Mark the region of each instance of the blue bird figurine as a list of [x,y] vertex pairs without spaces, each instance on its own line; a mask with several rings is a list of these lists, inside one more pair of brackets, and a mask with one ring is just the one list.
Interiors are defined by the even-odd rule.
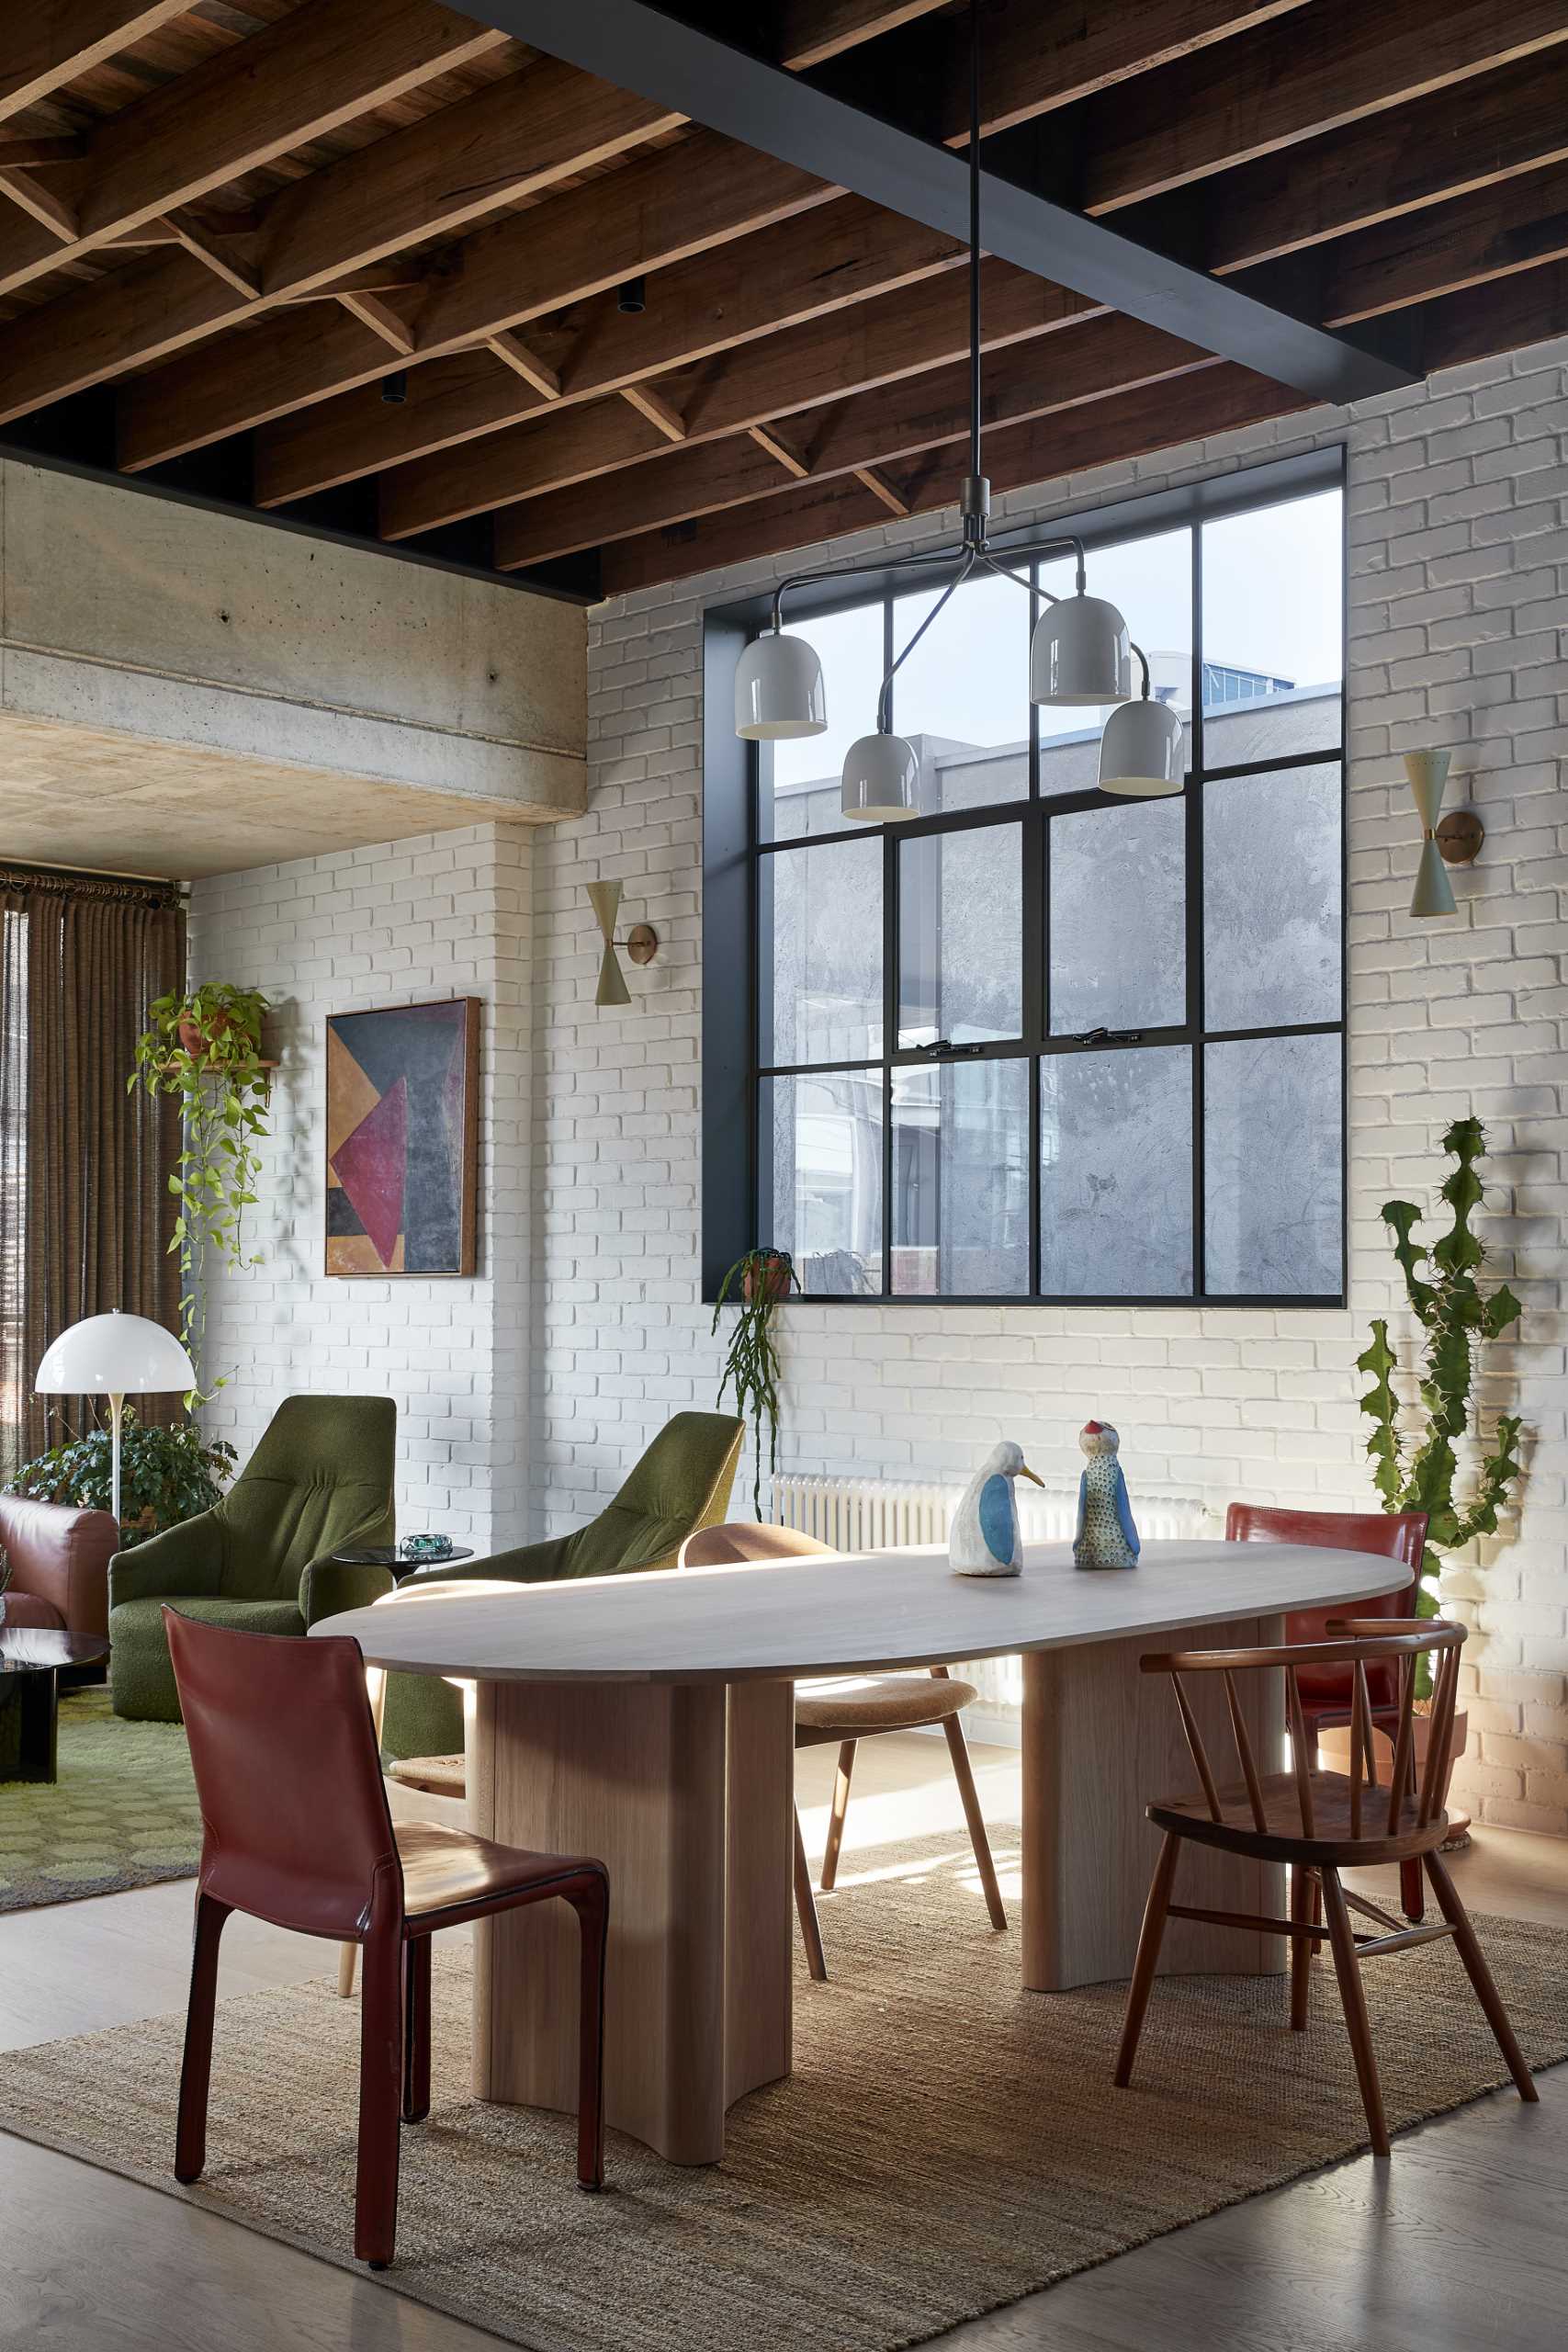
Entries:
[[1014,1577],[1021,1572],[1021,1551],[1013,1480],[1021,1476],[1041,1486],[1043,1482],[1026,1465],[1021,1447],[1014,1442],[1003,1442],[993,1450],[966,1490],[954,1513],[950,1533],[950,1564],[956,1574],[981,1577]]
[[1130,1568],[1136,1566],[1141,1546],[1132,1514],[1123,1474],[1118,1459],[1119,1433],[1113,1426],[1092,1419],[1085,1424],[1077,1441],[1088,1463],[1080,1480],[1077,1529],[1073,1548],[1076,1566],[1085,1569]]

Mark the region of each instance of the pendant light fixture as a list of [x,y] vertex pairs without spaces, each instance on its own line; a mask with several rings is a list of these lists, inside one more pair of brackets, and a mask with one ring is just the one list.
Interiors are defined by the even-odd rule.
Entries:
[[[1114,704],[1100,745],[1100,785],[1107,793],[1146,797],[1181,791],[1183,733],[1175,709],[1151,695],[1148,662],[1114,604],[1089,594],[1082,541],[1070,537],[1007,548],[1005,562],[989,540],[990,484],[982,470],[979,5],[970,0],[969,243],[969,473],[961,495],[962,539],[955,548],[789,575],[773,591],[771,628],[746,648],[736,673],[735,727],[743,741],[780,741],[820,735],[829,725],[821,663],[810,643],[783,628],[784,598],[794,589],[878,572],[951,572],[942,594],[884,676],[877,700],[875,730],[852,743],[841,772],[841,813],[846,820],[885,823],[919,816],[919,763],[911,745],[892,730],[892,688],[896,674],[961,585],[982,571],[1010,581],[1048,605],[1035,626],[1030,657],[1030,700],[1040,705],[1098,707]],[[1077,561],[1073,595],[1057,598],[1010,567],[1071,549]],[[1142,696],[1134,701],[1131,662],[1135,653],[1142,669]]]

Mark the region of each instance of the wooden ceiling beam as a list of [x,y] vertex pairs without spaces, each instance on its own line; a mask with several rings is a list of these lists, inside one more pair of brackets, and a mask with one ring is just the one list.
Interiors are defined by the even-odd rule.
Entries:
[[778,9],[780,60],[799,70],[823,62],[867,41],[909,24],[947,6],[949,0],[785,0]]
[[[524,325],[558,308],[562,293],[588,271],[605,297],[551,336],[536,325],[527,340],[561,376],[563,405],[649,379],[780,324],[850,304],[870,290],[954,266],[953,242],[859,202],[827,206],[821,233],[807,237],[793,225],[797,212],[825,201],[821,184],[770,159],[730,149],[728,170],[701,133],[683,198],[665,214],[615,191],[640,172],[635,165],[603,184],[616,208],[616,234],[593,237],[607,218],[596,185],[484,233],[483,277],[439,285],[415,318],[420,359],[467,354],[503,327]],[[119,462],[130,471],[304,406],[322,380],[334,391],[375,383],[383,370],[346,321],[321,321],[301,310],[269,334],[265,355],[216,345],[125,387],[119,405]],[[443,366],[434,390],[462,405],[478,386],[483,413],[499,421],[539,405],[515,379],[464,357],[454,372]],[[694,243],[720,249],[671,264],[655,281],[656,298],[642,315],[622,315],[609,288],[638,269],[639,240],[664,237],[686,253]],[[380,449],[369,402],[338,404],[334,423],[370,433],[362,453]],[[562,211],[562,234],[553,236],[547,212]],[[773,225],[743,235],[760,219]]]
[[[735,348],[679,376],[674,382],[688,444],[707,442],[819,406],[825,383],[850,396],[959,360],[968,350],[968,299],[965,274],[953,270]],[[601,401],[547,423],[536,412],[526,421],[466,447],[461,440],[429,457],[383,473],[380,518],[385,535],[400,537],[641,462],[660,446],[615,403]],[[987,262],[982,272],[983,347],[995,352],[1094,314],[1095,305],[1002,263]],[[300,496],[299,450],[310,420],[301,417],[260,436],[254,456],[258,503],[272,503],[279,488]],[[376,434],[378,423],[366,398],[356,422],[343,414],[342,461],[366,471],[354,433]],[[416,418],[412,432],[422,440],[439,428]],[[379,430],[382,446],[389,446],[400,419]]]
[[1406,215],[1336,243],[1325,253],[1322,297],[1325,317],[1347,323],[1568,258],[1568,161],[1529,176],[1476,191],[1443,207],[1438,213]]
[[1097,216],[1213,175],[1543,51],[1568,40],[1568,0],[1450,0],[1438,7],[1427,0],[1317,0],[1308,14],[1202,51],[1128,85],[1088,109],[1082,194],[1087,210]]
[[[1310,406],[1301,394],[1230,363],[1220,363],[1177,384],[1159,384],[997,433],[987,442],[987,469],[996,491],[1003,492],[1261,423]],[[615,594],[817,544],[887,520],[883,503],[851,475],[660,531],[616,540],[603,549],[603,582],[605,594]],[[939,451],[901,474],[896,485],[913,513],[929,513],[957,503],[968,456],[961,447]]]
[[191,0],[6,0],[5,49],[0,60],[0,119],[5,119],[50,96],[73,81],[188,11]]
[[25,226],[0,220],[0,291],[15,288],[143,221],[170,212],[262,164],[502,45],[502,36],[431,0],[390,0],[368,24],[360,0],[316,0],[314,5],[216,54],[106,119],[88,136],[85,159],[62,176],[60,194],[77,206],[77,232],[72,245],[43,257]]
[[[1521,62],[1227,173],[1206,220],[1205,264],[1222,275],[1460,198],[1568,157],[1568,55],[1567,51]],[[1145,216],[1135,210],[1121,218],[1134,234],[1145,233]]]
[[[778,456],[745,434],[506,508],[495,519],[495,560],[502,569],[523,568],[635,532],[669,525],[773,495],[778,485]],[[998,355],[988,371],[984,413],[989,429],[1065,411],[1215,366],[1212,354],[1125,317],[1101,317],[1077,325],[1053,337],[1047,367],[1032,345],[1016,345]],[[790,419],[790,447],[799,452],[813,479],[899,469],[908,460],[966,438],[966,365],[962,363],[849,399],[838,400]]]

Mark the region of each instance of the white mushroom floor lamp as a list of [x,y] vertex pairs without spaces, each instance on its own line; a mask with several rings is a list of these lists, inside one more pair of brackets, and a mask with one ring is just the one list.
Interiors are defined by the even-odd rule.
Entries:
[[116,1311],[85,1318],[58,1336],[47,1351],[34,1380],[35,1392],[41,1395],[107,1395],[109,1401],[112,1436],[111,1508],[118,1530],[121,1516],[121,1433],[125,1396],[190,1391],[197,1385],[196,1372],[186,1348],[166,1328],[148,1318]]

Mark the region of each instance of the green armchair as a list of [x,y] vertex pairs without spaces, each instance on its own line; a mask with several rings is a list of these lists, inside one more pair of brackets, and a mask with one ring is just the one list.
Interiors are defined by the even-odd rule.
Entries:
[[133,1719],[178,1722],[181,1714],[160,1610],[165,1600],[201,1620],[267,1634],[301,1635],[318,1619],[371,1602],[391,1589],[395,1579],[386,1566],[334,1563],[330,1555],[340,1549],[388,1545],[394,1538],[395,1403],[381,1397],[295,1396],[279,1407],[243,1475],[216,1507],[113,1557],[109,1568],[110,1682],[114,1713]]
[[[746,1425],[729,1415],[686,1412],[676,1415],[647,1449],[614,1501],[590,1523],[566,1535],[420,1577],[421,1586],[433,1580],[512,1580],[526,1585],[672,1566],[682,1544],[697,1530],[724,1521]],[[389,1758],[457,1753],[465,1744],[460,1694],[442,1678],[395,1674],[389,1676],[383,1724],[383,1751]]]

